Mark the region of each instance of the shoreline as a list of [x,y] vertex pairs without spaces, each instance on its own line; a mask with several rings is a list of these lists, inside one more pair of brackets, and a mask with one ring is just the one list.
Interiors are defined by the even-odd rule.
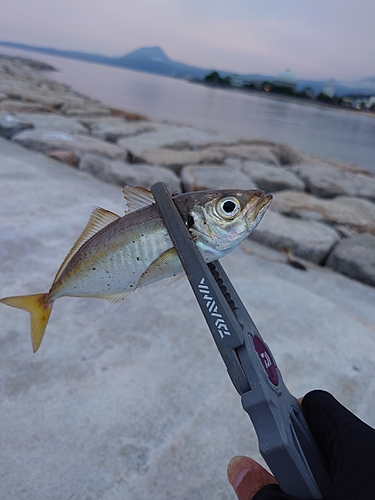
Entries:
[[[79,61],[119,69],[138,72],[168,78],[181,80],[193,84],[225,90],[232,91],[238,91],[241,93],[246,93],[263,98],[275,100],[280,100],[288,102],[292,102],[315,107],[320,107],[324,109],[340,109],[344,111],[355,112],[367,116],[375,117],[375,111],[363,110],[358,110],[354,108],[341,106],[322,102],[315,101],[314,99],[306,99],[291,95],[275,94],[253,89],[241,89],[241,87],[236,87],[212,84],[213,83],[207,83],[202,80],[191,79],[176,77],[169,75],[162,75],[162,74],[139,70],[132,68],[123,67],[115,65],[98,62],[93,62],[69,57],[57,54],[56,55],[35,51],[31,49],[20,49],[0,46],[0,57],[2,54],[2,50],[29,52],[36,54],[65,59],[73,61]],[[28,60],[36,65],[43,65],[50,66],[49,68],[39,68],[42,70],[59,72],[59,70],[47,64],[39,61],[20,56],[15,56],[26,61]]]
[[363,110],[359,110],[354,108],[341,106],[317,101],[312,99],[306,99],[295,96],[290,96],[279,94],[248,89],[241,90],[241,88],[229,87],[218,85],[205,83],[202,81],[192,81],[186,80],[190,83],[223,90],[224,91],[238,92],[242,94],[248,94],[253,96],[257,96],[261,98],[296,103],[306,106],[310,106],[318,108],[334,110],[346,111],[375,118],[375,111]]

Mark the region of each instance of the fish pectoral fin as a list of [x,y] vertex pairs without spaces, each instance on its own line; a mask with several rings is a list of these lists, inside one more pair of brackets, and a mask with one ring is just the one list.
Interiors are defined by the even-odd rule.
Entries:
[[126,201],[127,206],[124,212],[127,214],[153,204],[156,202],[152,194],[152,192],[142,187],[135,187],[127,185],[123,187],[123,191],[124,197]]
[[53,301],[48,301],[48,293],[41,294],[22,296],[14,296],[1,299],[0,302],[13,307],[25,310],[31,314],[31,335],[33,351],[35,353],[39,348],[41,344],[53,306]]
[[85,243],[102,229],[120,218],[118,215],[105,209],[98,207],[96,207],[93,211],[87,224],[82,233],[68,254],[65,258],[58,271],[55,277],[53,285],[57,281],[66,267],[73,257]]
[[112,295],[103,296],[99,296],[98,298],[102,298],[108,301],[111,306],[110,308],[113,309],[117,308],[128,296],[128,295],[132,293],[131,291],[121,293]]
[[144,272],[138,282],[136,288],[137,289],[143,286],[147,285],[164,278],[174,278],[174,276],[177,280],[180,276],[182,267],[180,260],[174,247],[172,247],[161,254],[158,258],[153,261],[150,265]]

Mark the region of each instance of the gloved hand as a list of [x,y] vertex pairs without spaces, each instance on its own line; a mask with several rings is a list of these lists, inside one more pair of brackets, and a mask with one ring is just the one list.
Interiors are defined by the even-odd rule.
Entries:
[[[324,391],[316,390],[307,394],[302,401],[302,406],[306,420],[330,468],[332,480],[332,490],[324,500],[370,500],[375,498],[375,431],[338,402],[333,396]],[[235,490],[239,500],[299,500],[294,497],[284,494],[280,489],[274,477],[255,461],[247,457],[234,457],[228,465],[228,479]]]

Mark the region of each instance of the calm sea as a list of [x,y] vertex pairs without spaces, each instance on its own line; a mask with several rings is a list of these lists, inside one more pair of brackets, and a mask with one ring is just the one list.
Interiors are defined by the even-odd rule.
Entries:
[[48,62],[60,71],[50,74],[56,80],[70,85],[76,90],[99,100],[108,105],[143,114],[154,120],[165,120],[191,124],[198,127],[212,129],[225,134],[230,138],[253,138],[266,139],[291,145],[310,154],[343,161],[367,168],[375,174],[375,116],[370,116],[357,112],[325,107],[281,99],[267,95],[250,94],[239,90],[223,90],[190,83],[186,81],[106,66],[0,47],[0,53],[15,54]]

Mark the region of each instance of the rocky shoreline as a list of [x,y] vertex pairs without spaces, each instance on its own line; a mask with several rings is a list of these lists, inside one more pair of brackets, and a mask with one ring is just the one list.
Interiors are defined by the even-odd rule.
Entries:
[[375,177],[366,170],[347,164],[310,156],[286,145],[248,139],[233,142],[216,133],[179,124],[150,122],[146,117],[108,107],[48,78],[42,68],[24,59],[0,56],[0,136],[97,177],[106,182],[121,186],[125,184],[140,185],[148,188],[157,181],[164,181],[170,191],[237,188],[247,189],[258,188],[274,194],[274,201],[264,219],[251,238],[260,243],[282,251],[286,261],[302,269],[312,265],[324,266],[375,287]]

